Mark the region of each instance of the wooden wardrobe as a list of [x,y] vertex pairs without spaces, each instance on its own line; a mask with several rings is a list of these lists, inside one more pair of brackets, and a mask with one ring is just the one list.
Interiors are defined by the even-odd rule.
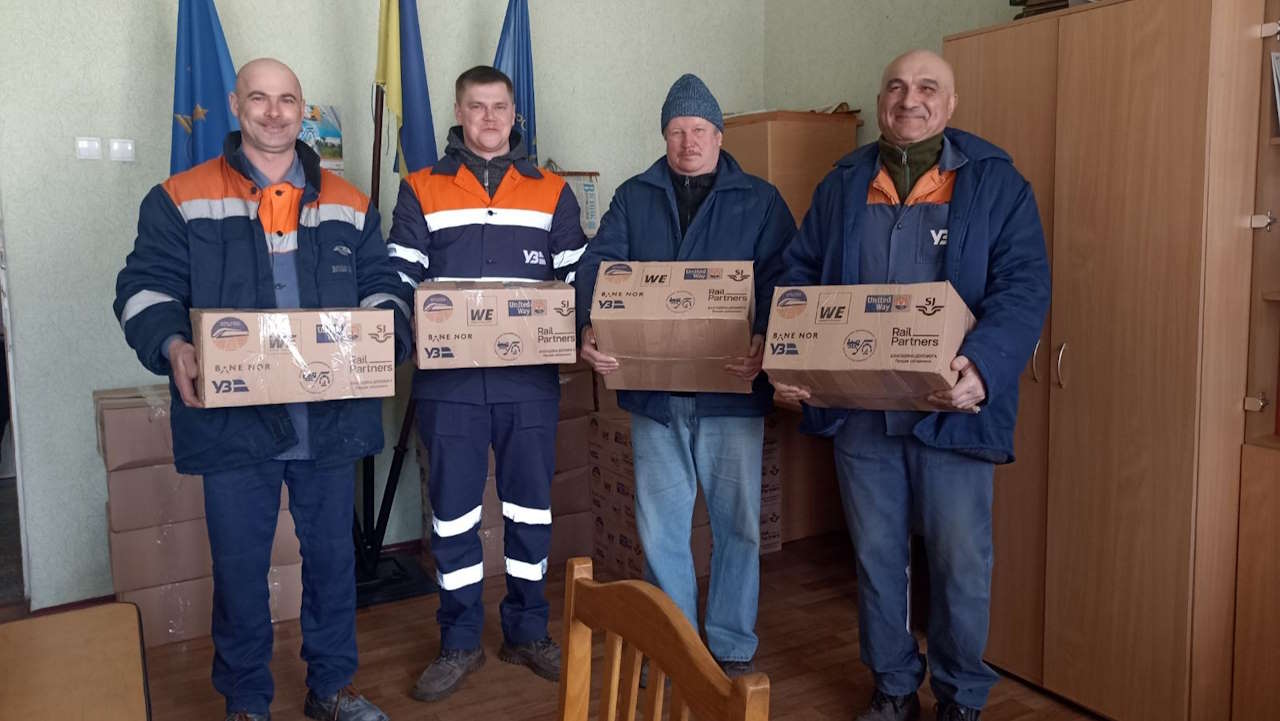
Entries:
[[1015,463],[997,471],[994,529],[996,552],[988,659],[992,664],[1111,718],[1227,720],[1231,703],[1237,532],[1249,333],[1251,242],[1259,102],[1262,0],[1114,0],[945,39],[944,54],[955,67],[959,103],[952,125],[978,134],[1006,149],[1034,188],[1049,244],[1053,284],[1052,307],[1039,347],[1022,380]]

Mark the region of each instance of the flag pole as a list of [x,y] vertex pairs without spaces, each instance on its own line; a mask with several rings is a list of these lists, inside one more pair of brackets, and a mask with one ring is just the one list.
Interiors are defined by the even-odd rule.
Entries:
[[374,130],[372,156],[372,168],[370,184],[370,204],[374,209],[378,209],[379,198],[382,133],[385,88],[380,84],[375,83],[374,114]]

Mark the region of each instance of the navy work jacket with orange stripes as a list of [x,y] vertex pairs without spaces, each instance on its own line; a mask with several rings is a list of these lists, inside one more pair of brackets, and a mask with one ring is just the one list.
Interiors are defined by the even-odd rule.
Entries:
[[[146,368],[159,375],[171,374],[161,346],[174,334],[191,340],[190,308],[272,309],[277,305],[267,240],[258,214],[260,190],[251,179],[240,146],[240,132],[232,132],[225,143],[223,155],[174,176],[152,189],[141,203],[136,243],[117,279],[114,309],[128,342]],[[306,177],[296,224],[298,288],[302,308],[395,308],[397,363],[407,358],[412,347],[409,308],[397,294],[399,283],[381,234],[379,217],[366,196],[342,178],[322,169],[317,154],[300,142],[295,145]],[[171,410],[175,465],[182,473],[201,474],[270,460],[299,442],[284,405],[199,409],[185,406],[170,378]],[[307,404],[311,450],[316,462],[342,461],[375,453],[382,448],[381,399],[356,399]]]
[[[571,275],[586,246],[578,202],[563,179],[522,159],[514,160],[504,174],[492,198],[460,158],[461,133],[455,127],[448,152],[436,165],[413,172],[402,181],[387,243],[401,278],[404,297],[412,303],[413,289],[424,280],[491,280],[518,281],[573,280]],[[471,404],[508,403],[559,398],[558,365],[532,365],[500,368],[471,368],[416,371],[414,381],[413,398]],[[518,133],[513,133],[511,147],[518,150],[521,146]]]
[[[912,434],[925,444],[1000,463],[1014,460],[1013,435],[1018,407],[1018,382],[1040,335],[1050,299],[1050,276],[1044,235],[1032,189],[1004,151],[974,135],[948,128],[944,137],[955,160],[922,176],[908,199],[946,209],[944,217],[931,218],[927,208],[912,216],[920,226],[897,248],[886,248],[885,253],[908,252],[910,262],[940,267],[940,273],[930,268],[931,278],[949,280],[975,316],[977,322],[958,350],[975,364],[985,383],[987,396],[980,413],[930,412],[913,425]],[[795,238],[784,254],[785,273],[779,285],[830,285],[868,282],[862,264],[877,253],[865,244],[882,243],[895,229],[897,193],[886,177],[880,178],[879,147],[873,142],[842,158],[816,189],[811,206]],[[823,435],[834,435],[848,411],[805,407],[805,429]],[[889,283],[904,264],[888,259]],[[903,277],[901,283],[921,279]],[[941,242],[933,245],[935,231]]]

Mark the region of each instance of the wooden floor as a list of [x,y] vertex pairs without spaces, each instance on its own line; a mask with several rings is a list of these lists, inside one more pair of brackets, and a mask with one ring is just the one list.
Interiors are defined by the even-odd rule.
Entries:
[[[771,719],[797,721],[849,720],[869,700],[873,687],[871,673],[859,662],[855,608],[856,592],[847,540],[837,535],[791,543],[764,559],[758,631],[761,643],[756,667],[771,678]],[[496,609],[504,590],[500,578],[486,581],[486,624],[484,643],[489,662],[451,698],[433,705],[416,702],[407,694],[422,669],[438,652],[438,634],[434,619],[438,604],[435,595],[361,610],[357,619],[361,664],[355,683],[366,696],[381,706],[394,720],[457,721],[500,719],[552,720],[556,717],[557,688],[524,669],[499,662],[495,652],[501,641]],[[208,681],[213,647],[208,639],[154,648],[147,654],[154,720],[222,719],[223,703]],[[1003,677],[993,691],[982,717],[987,721],[1062,721],[1093,718],[1013,680]],[[301,721],[305,668],[298,657],[301,640],[297,621],[278,624],[273,668],[277,691],[271,717],[276,721]],[[553,637],[559,637],[563,581],[562,569],[548,581]],[[926,720],[932,720],[933,699],[926,687],[922,692]]]

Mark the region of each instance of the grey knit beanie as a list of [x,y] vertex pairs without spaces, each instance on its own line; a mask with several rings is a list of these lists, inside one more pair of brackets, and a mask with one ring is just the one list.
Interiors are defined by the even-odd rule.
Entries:
[[672,118],[685,116],[700,117],[710,122],[719,130],[723,132],[724,124],[720,106],[712,94],[700,78],[693,74],[684,74],[672,85],[663,104],[661,114],[661,131],[665,132],[666,127]]

